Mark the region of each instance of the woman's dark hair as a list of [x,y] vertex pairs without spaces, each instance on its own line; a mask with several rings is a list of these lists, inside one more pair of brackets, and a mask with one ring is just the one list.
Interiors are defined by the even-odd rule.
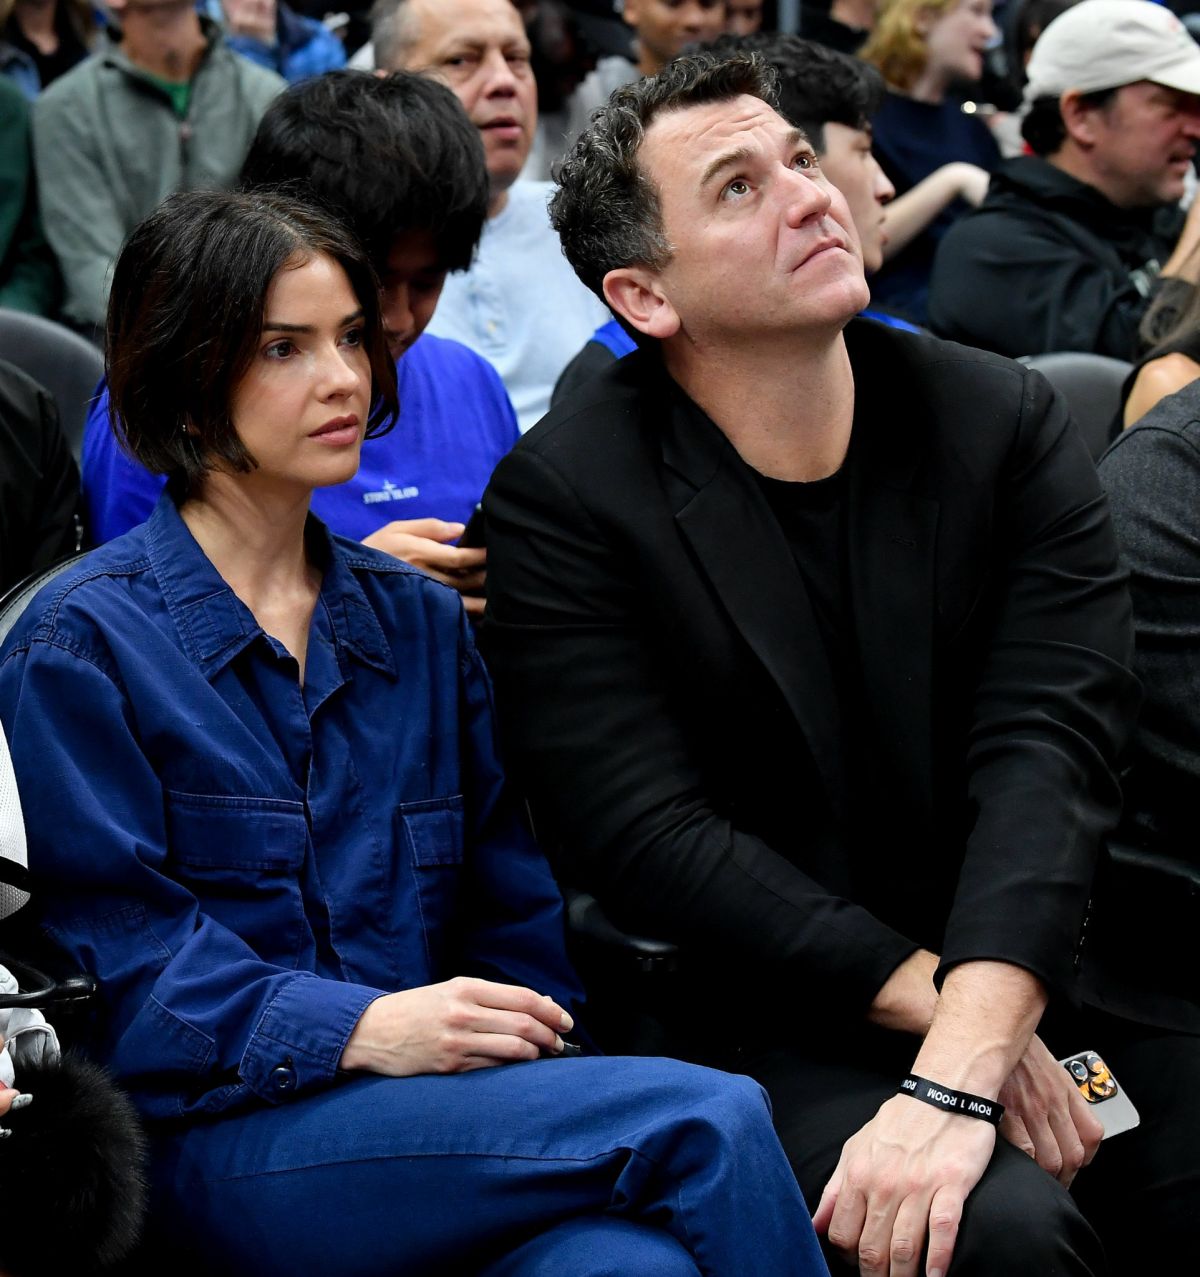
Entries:
[[306,79],[278,96],[264,113],[241,170],[240,189],[290,188],[341,219],[363,243],[374,263],[382,264],[398,234],[427,230],[434,238],[440,265],[448,271],[465,270],[470,264],[485,223],[489,193],[485,154],[480,134],[451,90],[426,76],[401,72],[383,78],[361,71],[344,70]]
[[237,435],[231,417],[231,396],[254,360],[269,285],[280,270],[324,254],[342,267],[363,310],[364,344],[372,373],[372,405],[365,434],[370,438],[391,429],[398,411],[395,365],[387,350],[379,309],[378,281],[361,247],[342,225],[323,212],[274,192],[241,193],[185,192],[169,197],[132,232],[115,266],[109,305],[106,344],[110,423],[126,451],[152,472],[166,474],[186,495],[217,462],[246,473],[256,465]]

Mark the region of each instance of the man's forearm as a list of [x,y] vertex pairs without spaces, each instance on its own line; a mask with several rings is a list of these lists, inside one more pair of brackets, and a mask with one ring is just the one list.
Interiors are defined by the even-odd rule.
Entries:
[[924,1037],[930,1027],[938,1001],[938,995],[933,979],[939,960],[938,956],[926,950],[917,950],[896,967],[874,998],[868,1011],[868,1018],[871,1023],[883,1028]]
[[913,1066],[915,1073],[950,1088],[995,1098],[1029,1045],[1048,999],[1040,980],[1025,969],[998,961],[973,961],[956,966],[947,974],[928,1030]]

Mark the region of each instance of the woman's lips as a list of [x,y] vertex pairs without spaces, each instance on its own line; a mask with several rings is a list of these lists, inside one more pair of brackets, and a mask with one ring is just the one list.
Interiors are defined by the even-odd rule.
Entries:
[[332,419],[308,436],[320,443],[331,446],[343,446],[357,442],[359,435],[359,419],[354,413]]

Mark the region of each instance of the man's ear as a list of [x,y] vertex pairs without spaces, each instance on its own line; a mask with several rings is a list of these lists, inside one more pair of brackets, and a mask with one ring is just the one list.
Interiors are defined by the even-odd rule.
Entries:
[[1069,89],[1060,96],[1059,103],[1060,113],[1067,136],[1078,145],[1086,148],[1094,145],[1097,138],[1096,128],[1097,116],[1103,108],[1084,101],[1081,91],[1074,89]]
[[681,326],[679,317],[661,287],[658,274],[643,265],[615,269],[604,276],[603,287],[605,298],[610,308],[640,332],[661,340],[674,336]]

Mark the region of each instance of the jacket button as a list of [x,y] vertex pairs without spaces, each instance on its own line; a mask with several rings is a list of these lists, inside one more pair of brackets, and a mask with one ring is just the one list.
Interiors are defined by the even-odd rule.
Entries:
[[270,1073],[271,1086],[278,1092],[287,1092],[295,1089],[297,1082],[297,1075],[295,1069],[290,1066],[278,1066]]

